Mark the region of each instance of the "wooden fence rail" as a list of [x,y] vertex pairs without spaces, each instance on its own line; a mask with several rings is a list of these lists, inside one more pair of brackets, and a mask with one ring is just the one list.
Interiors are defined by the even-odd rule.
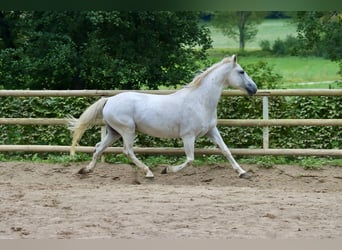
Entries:
[[[342,119],[268,119],[268,97],[273,96],[342,96],[342,89],[333,90],[327,89],[296,89],[294,90],[259,90],[256,95],[263,97],[263,119],[218,119],[218,125],[223,126],[256,126],[263,127],[264,131],[263,136],[263,148],[259,149],[231,149],[232,153],[238,155],[304,155],[327,156],[342,156],[342,149],[270,149],[268,144],[269,138],[268,130],[270,126],[342,126]],[[67,90],[63,91],[45,90],[30,91],[24,90],[0,90],[0,96],[27,97],[66,97],[89,96],[110,96],[126,91],[122,90],[89,90],[71,91]],[[69,152],[71,146],[45,145],[0,145],[0,152],[20,151],[21,152]],[[67,123],[67,119],[49,118],[0,118],[0,125],[61,125],[65,126]],[[183,148],[151,148],[145,147],[143,148],[135,148],[136,152],[142,154],[170,154],[175,155],[184,154]],[[196,154],[207,155],[220,154],[220,150],[213,148],[202,148],[194,150]],[[235,90],[224,90],[222,96],[245,96],[243,92]],[[137,92],[151,93],[158,94],[169,94],[175,92],[171,90],[162,90],[154,91],[142,90]],[[92,153],[95,147],[88,147],[80,146],[76,148],[78,152]],[[110,147],[104,152],[109,153],[122,153],[122,147]]]
[[[231,150],[232,154],[237,155],[262,155],[303,156],[342,156],[342,150],[336,149],[245,149],[233,148]],[[51,152],[63,152],[68,153],[70,150],[70,146],[41,145],[0,145],[0,152]],[[158,155],[162,154],[167,155],[184,155],[184,151],[183,148],[157,147],[134,147],[134,151],[139,154]],[[220,155],[221,153],[219,149],[215,148],[195,148],[195,155]],[[94,152],[94,147],[88,146],[77,146],[77,152],[92,153]],[[123,149],[122,147],[110,147],[106,149],[105,153],[111,153],[118,154],[122,153]]]
[[[111,96],[120,93],[129,91],[127,90],[57,90],[0,90],[0,96],[32,97],[61,97],[94,96]],[[259,90],[254,96],[342,96],[342,89],[289,89],[285,90],[281,89],[274,89],[270,90]],[[148,93],[157,94],[170,94],[175,92],[177,90],[135,90],[134,92]],[[225,90],[222,92],[222,96],[247,96],[244,92],[237,90]]]
[[[261,127],[268,126],[342,126],[342,119],[271,119],[267,120],[259,119],[218,119],[218,125],[225,126],[248,126],[252,127],[257,126]],[[67,119],[59,118],[0,118],[0,124],[7,125],[67,125]],[[104,125],[104,123],[100,123],[97,125]]]

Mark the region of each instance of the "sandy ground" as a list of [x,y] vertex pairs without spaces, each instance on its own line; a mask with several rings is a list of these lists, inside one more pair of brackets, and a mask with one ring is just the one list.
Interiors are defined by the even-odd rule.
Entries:
[[142,173],[127,165],[99,164],[94,173],[83,177],[75,173],[87,163],[78,163],[70,165],[14,162],[8,163],[0,162],[0,239],[31,238],[35,239],[104,238],[127,239],[151,239],[155,238],[170,239],[187,239],[191,238],[210,239],[315,239],[342,239],[342,168],[332,167],[324,167],[319,170],[307,170],[294,166],[275,166],[268,170],[251,165],[243,166],[254,174],[250,180],[239,179],[229,165],[220,165],[189,167],[177,173],[161,175],[162,166],[153,169],[156,178],[152,181],[145,179]]

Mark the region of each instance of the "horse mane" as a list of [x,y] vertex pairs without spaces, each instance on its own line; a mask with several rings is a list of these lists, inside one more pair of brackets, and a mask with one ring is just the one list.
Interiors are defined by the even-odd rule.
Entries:
[[200,86],[202,82],[203,79],[210,73],[218,67],[222,65],[222,64],[229,63],[232,61],[232,58],[228,57],[226,58],[225,58],[219,62],[206,69],[206,70],[199,74],[195,76],[193,80],[187,85],[184,87],[191,88],[196,88]]

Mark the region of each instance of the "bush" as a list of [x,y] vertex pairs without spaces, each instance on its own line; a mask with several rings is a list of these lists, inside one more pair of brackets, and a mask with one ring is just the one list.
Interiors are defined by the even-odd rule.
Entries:
[[285,55],[286,53],[286,51],[285,42],[279,39],[277,39],[276,41],[275,39],[274,45],[273,43],[272,50],[273,54],[278,55]]
[[270,52],[271,50],[271,45],[270,41],[266,40],[262,40],[259,44],[261,48],[262,51]]
[[[327,126],[323,127],[317,126],[303,126],[299,127],[278,127],[272,128],[271,140],[270,144],[274,147],[301,148],[319,148],[317,149],[325,148],[327,149],[340,148],[342,144],[342,130],[337,126]],[[270,111],[274,114],[273,118],[296,119],[340,119],[342,116],[342,111],[339,107],[342,105],[342,101],[340,97],[286,97],[286,103],[278,110],[274,110]],[[278,136],[282,134],[282,138]]]
[[[62,98],[58,97],[40,98],[33,97],[23,98],[3,97],[1,101],[0,113],[1,117],[30,117],[63,118],[67,113],[78,117],[96,98]],[[342,99],[338,97],[271,97],[269,106],[271,119],[286,119],[329,118],[334,119],[342,117]],[[277,127],[270,127],[270,148],[277,148],[340,148],[342,144],[342,130],[337,126],[317,127],[310,126],[302,127]],[[1,132],[0,139],[0,144],[63,145],[71,145],[71,135],[65,126],[35,126],[0,125]],[[262,97],[222,97],[219,103],[218,110],[218,117],[228,119],[262,119]],[[262,127],[222,127],[218,128],[228,146],[234,148],[262,148]],[[151,147],[182,147],[182,141],[175,139],[161,139],[139,134],[136,139],[136,146]],[[97,127],[87,130],[81,141],[81,145],[94,146],[100,139],[100,131]],[[196,141],[196,147],[213,147],[212,143],[207,138],[201,138]]]
[[[73,115],[78,117],[86,107],[90,105],[97,98],[71,97],[66,98],[60,97],[49,97],[45,98],[35,97],[30,97],[26,98],[22,97],[0,97],[0,116],[10,118],[64,118],[68,114]],[[65,126],[55,126],[29,125],[25,126],[13,125],[0,125],[1,132],[0,137],[0,144],[24,144],[61,145],[70,145],[71,142],[70,133]],[[99,133],[94,130],[87,132],[86,141],[92,145],[97,142]]]
[[301,48],[301,44],[302,42],[297,38],[291,35],[289,35],[283,40],[279,39],[279,38],[274,41],[273,45],[271,45],[270,41],[266,40],[262,40],[260,43],[261,50],[267,52],[271,52],[272,54],[279,55],[293,55],[291,56],[300,55],[308,55],[307,51],[303,51]]

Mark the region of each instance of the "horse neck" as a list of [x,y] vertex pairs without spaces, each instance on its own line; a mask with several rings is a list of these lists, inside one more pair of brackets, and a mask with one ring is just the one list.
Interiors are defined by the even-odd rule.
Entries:
[[221,96],[221,95],[224,85],[223,83],[224,79],[223,80],[224,75],[219,72],[216,72],[219,70],[217,70],[210,73],[205,77],[204,78],[199,86],[192,90],[191,93],[192,94],[194,98],[198,98],[202,104],[206,106],[210,109],[216,109],[218,103]]

